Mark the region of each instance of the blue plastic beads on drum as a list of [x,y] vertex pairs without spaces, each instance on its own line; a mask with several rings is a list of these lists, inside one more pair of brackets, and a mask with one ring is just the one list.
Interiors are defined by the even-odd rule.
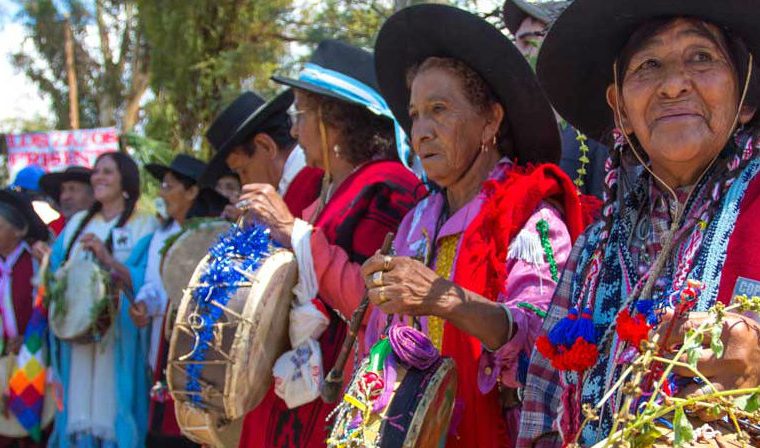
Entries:
[[[210,250],[210,256],[207,270],[200,277],[200,285],[191,292],[198,305],[194,321],[189,323],[196,335],[196,342],[192,353],[188,356],[188,360],[201,362],[206,360],[208,348],[213,346],[214,328],[224,313],[222,309],[236,292],[240,285],[250,281],[243,273],[255,273],[263,260],[268,257],[275,244],[271,239],[269,229],[259,225],[245,227],[234,225],[222,235]],[[202,408],[202,385],[200,379],[203,363],[189,363],[186,369],[187,379],[187,388],[191,402]]]

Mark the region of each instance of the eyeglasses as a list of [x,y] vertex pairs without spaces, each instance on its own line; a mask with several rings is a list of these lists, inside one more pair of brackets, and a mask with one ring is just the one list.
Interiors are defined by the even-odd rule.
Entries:
[[177,184],[170,183],[165,181],[164,181],[160,183],[159,187],[161,191],[168,191],[174,188]]
[[292,123],[296,125],[299,121],[301,115],[305,114],[310,111],[308,110],[301,110],[294,108],[292,108],[288,110],[288,114]]

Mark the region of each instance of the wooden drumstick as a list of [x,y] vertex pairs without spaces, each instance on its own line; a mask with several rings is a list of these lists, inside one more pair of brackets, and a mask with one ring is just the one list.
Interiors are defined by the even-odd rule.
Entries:
[[[356,341],[357,335],[370,301],[366,291],[361,302],[352,315],[349,325],[349,331],[344,341],[334,366],[325,377],[320,390],[322,400],[326,403],[334,403],[339,399],[343,384],[343,372],[347,361]],[[386,236],[380,251],[381,255],[388,255],[391,253],[394,234],[390,231]]]

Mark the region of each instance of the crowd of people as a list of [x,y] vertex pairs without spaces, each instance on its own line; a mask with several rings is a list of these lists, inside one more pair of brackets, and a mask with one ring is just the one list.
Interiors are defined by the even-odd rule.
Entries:
[[[139,165],[124,151],[101,154],[90,168],[74,166],[50,174],[35,165],[23,168],[0,194],[0,304],[3,355],[21,366],[33,354],[38,314],[53,326],[63,306],[59,297],[77,289],[75,272],[89,259],[103,276],[109,311],[87,317],[100,332],[68,338],[46,331],[46,371],[39,388],[53,392],[57,408],[52,422],[44,421],[40,404],[14,405],[15,390],[2,391],[6,416],[11,410],[27,430],[27,437],[0,436],[0,447],[196,447],[178,423],[167,379],[169,341],[165,329],[171,301],[161,275],[165,247],[197,217],[265,226],[276,245],[293,252],[299,270],[292,313],[302,312],[313,331],[278,359],[278,376],[264,397],[241,421],[240,448],[362,446],[365,442],[335,436],[336,406],[304,386],[300,366],[307,361],[325,374],[336,362],[347,337],[356,337],[356,348],[341,372],[345,380],[374,361],[378,378],[361,384],[387,404],[394,394],[422,395],[395,384],[399,361],[386,362],[380,348],[403,332],[418,338],[405,370],[430,353],[453,360],[457,378],[447,420],[434,444],[414,446],[517,447],[592,446],[610,435],[623,402],[615,395],[596,410],[597,418],[584,425],[584,405],[598,403],[620,376],[640,343],[617,330],[636,321],[648,333],[664,336],[661,352],[666,357],[715,304],[729,305],[741,291],[760,286],[756,216],[760,196],[758,149],[760,9],[754,0],[582,0],[534,3],[526,0],[507,0],[503,14],[512,39],[480,17],[454,7],[425,3],[400,10],[382,24],[373,53],[333,39],[321,42],[295,77],[273,76],[282,92],[270,99],[246,91],[219,113],[205,135],[214,155],[208,163],[181,153],[168,164]],[[705,379],[722,390],[760,387],[760,323],[751,316],[728,312],[722,358],[705,350],[697,363],[700,373],[676,368],[673,394],[682,397],[707,393]],[[759,426],[744,422],[745,438],[731,438],[731,424],[696,410],[689,418],[710,428],[699,433],[706,446],[760,446]],[[156,213],[141,208],[141,171],[160,185]],[[388,233],[394,234],[391,253],[379,252]],[[373,431],[410,431],[409,422]],[[678,302],[688,289],[695,299],[688,307]],[[398,359],[411,349],[392,345]],[[347,406],[364,406],[346,392]]]

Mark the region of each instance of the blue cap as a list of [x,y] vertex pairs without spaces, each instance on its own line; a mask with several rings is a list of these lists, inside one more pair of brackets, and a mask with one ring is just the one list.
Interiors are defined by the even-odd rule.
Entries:
[[39,166],[35,165],[30,165],[21,169],[17,174],[11,186],[14,189],[22,189],[37,192],[41,191],[40,186],[40,178],[45,174],[45,170]]

